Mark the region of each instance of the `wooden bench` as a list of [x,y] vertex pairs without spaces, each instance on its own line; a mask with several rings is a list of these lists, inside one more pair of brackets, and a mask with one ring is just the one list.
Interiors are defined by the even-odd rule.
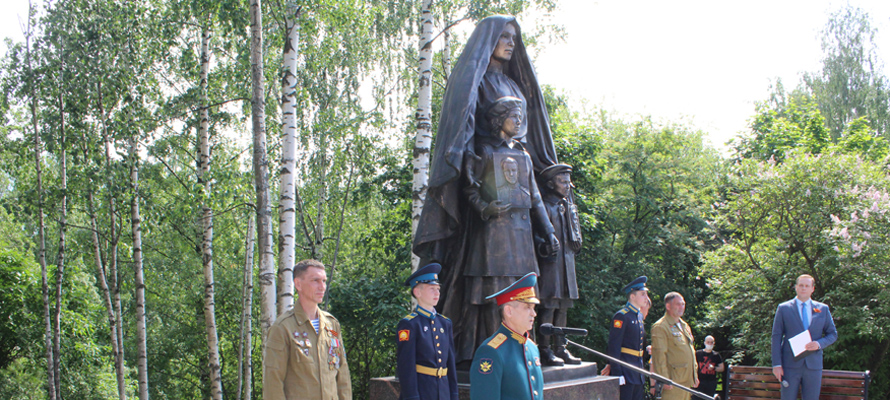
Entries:
[[[772,368],[768,367],[734,366],[729,366],[727,378],[727,400],[780,399],[780,384],[772,373]],[[867,400],[870,375],[869,371],[862,372],[848,371],[824,370],[822,377],[822,386],[819,400]]]

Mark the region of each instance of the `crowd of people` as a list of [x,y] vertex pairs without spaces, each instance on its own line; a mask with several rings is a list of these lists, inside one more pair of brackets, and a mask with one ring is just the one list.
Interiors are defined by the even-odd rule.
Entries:
[[[620,400],[642,400],[646,394],[645,386],[648,380],[650,396],[676,400],[689,400],[692,389],[712,397],[717,393],[718,378],[725,369],[723,358],[714,349],[714,336],[704,337],[704,348],[696,352],[691,327],[682,318],[687,303],[677,291],[664,294],[665,314],[650,327],[651,345],[647,346],[644,322],[652,305],[646,285],[647,277],[641,276],[626,286],[627,304],[616,312],[611,322],[607,354],[615,359],[604,367],[600,374],[618,378]],[[265,399],[352,399],[352,391],[345,349],[337,318],[317,307],[324,298],[327,278],[324,265],[314,259],[296,263],[294,270],[295,289],[298,294],[296,306],[279,316],[270,329],[264,348],[263,391]],[[533,272],[485,298],[498,306],[499,328],[478,347],[469,368],[471,399],[544,399],[544,385],[541,353],[533,338],[536,316],[538,275]],[[452,321],[435,310],[440,296],[440,264],[432,263],[416,270],[405,282],[417,304],[412,312],[399,321],[397,331],[397,373],[401,399],[459,399]],[[796,297],[778,306],[772,332],[773,373],[782,384],[782,399],[817,400],[821,386],[822,350],[837,340],[837,333],[828,306],[811,299],[816,280],[810,275],[800,275],[795,284]],[[646,352],[650,356],[648,370],[656,375],[648,377],[631,367],[643,370]],[[683,388],[657,383],[662,377]]]

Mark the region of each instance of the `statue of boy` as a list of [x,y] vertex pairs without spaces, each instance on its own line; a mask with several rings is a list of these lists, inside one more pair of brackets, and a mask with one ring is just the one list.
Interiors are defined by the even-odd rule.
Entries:
[[[553,252],[548,248],[546,238],[535,235],[538,248],[540,276],[538,280],[540,305],[538,309],[538,325],[547,323],[562,327],[566,326],[568,309],[572,307],[573,301],[579,298],[575,267],[575,255],[581,248],[582,242],[577,208],[573,201],[571,176],[572,166],[565,164],[557,164],[543,170],[538,176],[545,208],[558,240],[562,245],[558,251]],[[581,360],[571,355],[564,346],[556,346],[551,349],[551,337],[547,335],[539,335],[538,341],[542,362],[546,365],[580,364]]]

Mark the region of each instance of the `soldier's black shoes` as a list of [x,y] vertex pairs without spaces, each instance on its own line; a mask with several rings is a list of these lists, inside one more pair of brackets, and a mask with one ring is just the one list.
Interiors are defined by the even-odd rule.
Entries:
[[544,366],[562,366],[565,364],[564,360],[556,356],[552,350],[548,347],[543,348],[539,348],[541,355],[541,361]]
[[564,361],[565,364],[572,364],[576,365],[581,364],[581,359],[570,354],[568,350],[563,346],[557,346],[554,352],[554,356]]

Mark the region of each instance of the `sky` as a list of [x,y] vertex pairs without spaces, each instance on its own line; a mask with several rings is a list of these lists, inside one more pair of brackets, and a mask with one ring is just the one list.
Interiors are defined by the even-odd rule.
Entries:
[[[567,34],[565,42],[547,45],[539,52],[535,65],[540,82],[563,90],[575,99],[586,99],[590,104],[631,117],[646,115],[662,121],[685,122],[705,132],[712,145],[725,150],[724,142],[746,130],[748,120],[754,113],[754,103],[768,98],[770,84],[779,78],[789,90],[797,85],[803,72],[814,72],[820,70],[820,32],[827,22],[830,14],[848,4],[862,8],[868,12],[878,30],[877,44],[886,64],[890,62],[890,0],[750,0],[735,2],[707,0],[557,0],[559,7],[551,17],[552,21],[563,26]],[[5,0],[6,11],[0,15],[0,36],[22,41],[21,23],[27,11],[28,0]],[[519,20],[522,27],[533,26],[536,21]],[[0,52],[5,52],[6,46],[0,43]],[[885,75],[890,77],[890,69],[885,68]]]
[[663,121],[685,121],[706,132],[712,145],[726,151],[725,142],[746,129],[748,119],[754,114],[754,103],[768,98],[770,83],[780,78],[787,90],[797,86],[803,72],[815,72],[821,69],[821,31],[825,26],[831,13],[849,4],[866,10],[879,30],[877,42],[885,63],[890,63],[890,0],[855,1],[807,0],[686,1],[642,0],[588,0],[584,1],[559,1],[560,8],[552,18],[565,27],[568,37],[565,43],[550,45],[542,50],[535,62],[539,81],[568,91],[572,98],[585,98],[591,104],[629,116],[648,115]]

